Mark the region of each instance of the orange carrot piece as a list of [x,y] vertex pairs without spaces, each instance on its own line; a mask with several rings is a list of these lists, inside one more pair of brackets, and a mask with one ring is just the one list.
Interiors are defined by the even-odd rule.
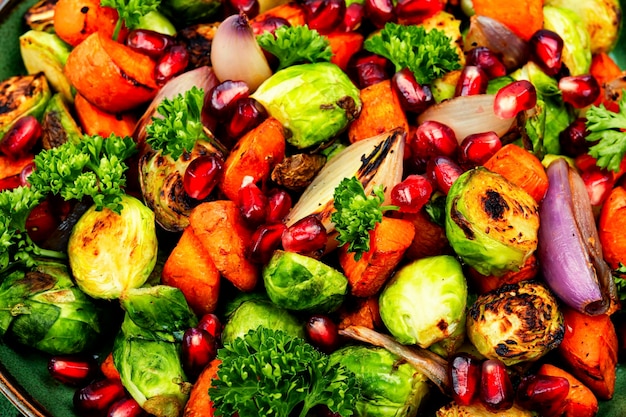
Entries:
[[378,295],[365,298],[352,298],[342,304],[338,312],[339,316],[339,321],[338,326],[340,330],[351,326],[362,326],[372,329],[379,328],[383,325],[379,310]]
[[285,158],[285,132],[283,126],[277,119],[270,117],[264,121],[258,126],[244,135],[236,144],[225,161],[219,186],[221,190],[228,199],[235,202],[239,202],[238,193],[245,180],[250,179],[255,183],[260,181],[264,183],[269,179],[272,168]]
[[208,392],[212,385],[212,381],[217,378],[217,373],[221,362],[219,359],[215,359],[209,363],[202,372],[193,386],[187,403],[184,410],[183,417],[213,417],[215,410],[209,396]]
[[112,133],[122,137],[127,136],[132,136],[138,118],[134,114],[128,113],[119,113],[115,114],[106,112],[95,106],[88,101],[81,95],[77,93],[74,104],[77,116],[84,133],[90,135],[99,135],[104,137],[108,137]]
[[345,71],[347,68],[350,58],[361,49],[365,38],[360,33],[354,32],[334,32],[326,35],[329,41],[332,52],[331,62],[335,64]]
[[91,35],[72,50],[67,60],[64,71],[70,82],[85,99],[94,105],[107,112],[114,113],[128,111],[152,99],[158,90],[154,76],[155,63],[147,56],[136,52],[122,44],[118,43],[98,32]]
[[189,220],[194,233],[197,237],[219,271],[225,278],[232,282],[234,286],[243,291],[250,291],[254,289],[259,279],[260,273],[257,266],[247,259],[247,250],[250,246],[251,240],[251,233],[248,229],[236,203],[228,200],[217,200],[200,204],[192,210]]
[[191,227],[187,227],[166,261],[162,271],[162,283],[180,289],[193,311],[200,316],[215,311],[219,297],[220,281],[220,273],[199,240],[195,235]]
[[620,263],[626,264],[626,233],[623,232],[626,230],[626,188],[619,186],[613,189],[604,203],[600,214],[598,231],[604,257],[608,264],[614,269],[618,268]]
[[109,38],[112,38],[115,26],[118,19],[118,14],[116,10],[112,8],[100,6],[100,0],[58,0],[55,6],[54,12],[54,28],[57,35],[64,41],[72,46],[76,46],[90,35],[99,31]]
[[487,276],[481,274],[472,268],[468,268],[468,278],[470,278],[472,285],[480,295],[490,291],[495,290],[506,284],[515,284],[522,281],[529,280],[535,277],[538,271],[538,265],[536,256],[533,254],[528,258],[523,266],[517,271],[509,271],[500,276],[491,275]]
[[545,169],[538,158],[528,151],[514,144],[508,144],[503,147],[484,164],[485,168],[501,175],[511,182],[521,187],[538,202],[542,200],[548,188],[548,178]]
[[565,400],[566,404],[565,411],[562,417],[594,417],[598,411],[598,401],[590,389],[572,375],[565,371],[551,364],[543,364],[537,372],[540,375],[545,375],[563,377],[569,381],[570,387],[568,394]]
[[390,80],[385,80],[360,90],[360,96],[362,103],[362,109],[358,118],[351,123],[348,132],[348,136],[351,143],[378,135],[398,127],[403,128],[407,133],[409,129],[407,118],[396,93],[392,88]]
[[527,0],[505,3],[499,0],[474,0],[473,4],[476,15],[481,16],[486,16],[497,20],[505,25],[522,39],[528,41],[535,32],[543,27],[543,0]]
[[351,287],[351,293],[358,297],[368,297],[377,293],[391,275],[401,260],[405,252],[412,242],[415,235],[415,230],[411,222],[406,220],[387,217],[383,217],[382,221],[376,225],[375,229],[371,233],[371,241],[370,250],[362,255],[358,262],[354,257],[354,253],[348,252],[346,245],[341,248],[339,254],[339,261]]
[[121,379],[120,375],[114,364],[112,353],[109,353],[104,360],[100,365],[100,369],[105,378],[112,379]]
[[31,163],[34,159],[34,155],[26,155],[22,157],[16,159],[5,155],[0,155],[0,179],[9,177],[20,174],[24,167]]
[[409,259],[414,260],[426,257],[452,253],[452,251],[447,238],[444,227],[432,222],[425,212],[422,210],[416,213],[402,213],[401,218],[410,221],[413,225],[416,233],[412,243],[406,251],[405,256]]
[[601,89],[600,95],[596,100],[594,104],[597,105],[603,104],[612,111],[618,111],[619,107],[614,98],[605,96],[605,83],[613,80],[622,75],[622,70],[608,54],[604,52],[593,55],[590,70],[590,74],[594,76],[600,85]]
[[277,17],[286,19],[290,24],[292,26],[302,26],[307,22],[303,8],[296,2],[292,1],[272,8],[255,16],[251,21],[251,23],[262,22],[269,18]]

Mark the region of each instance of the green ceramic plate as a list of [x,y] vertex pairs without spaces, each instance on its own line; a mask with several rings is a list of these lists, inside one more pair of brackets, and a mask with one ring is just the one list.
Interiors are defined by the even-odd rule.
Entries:
[[[35,352],[22,347],[14,349],[4,344],[0,344],[0,390],[9,401],[0,397],[0,416],[9,417],[19,416],[18,411],[27,417],[75,417],[72,407],[73,389],[63,386],[52,379],[47,372],[47,358]],[[26,30],[22,18],[25,12],[36,0],[0,0],[0,81],[12,75],[25,72],[19,53],[18,37]],[[599,415],[605,417],[626,417],[626,366],[618,368],[618,382],[614,399],[610,402],[603,403]],[[622,68],[626,68],[626,30],[624,30],[614,54],[614,58]],[[626,0],[621,0],[622,9],[626,11]]]

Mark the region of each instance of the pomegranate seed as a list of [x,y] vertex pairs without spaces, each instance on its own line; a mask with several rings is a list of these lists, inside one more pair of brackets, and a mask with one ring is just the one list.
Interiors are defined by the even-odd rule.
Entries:
[[32,173],[35,169],[35,164],[36,163],[32,162],[23,167],[19,175],[20,179],[20,185],[24,186],[28,186],[29,185],[28,180],[28,178]]
[[437,186],[438,190],[447,195],[451,186],[463,172],[462,168],[450,158],[446,156],[437,156],[428,160],[427,169],[427,174]]
[[196,326],[197,328],[205,331],[211,335],[216,341],[221,339],[221,336],[223,327],[220,320],[215,314],[211,313],[207,313],[202,316]]
[[600,85],[594,76],[589,74],[584,75],[574,76],[567,76],[560,78],[558,85],[560,90],[561,90],[563,101],[570,104],[576,108],[584,108],[594,103],[600,94]]
[[559,134],[559,145],[560,143],[562,153],[569,156],[576,157],[580,155],[585,154],[593,143],[586,140],[586,137],[589,133],[586,127],[586,118],[577,118],[565,129]]
[[413,73],[407,68],[405,68],[395,73],[391,80],[392,86],[396,92],[402,106],[405,111],[416,113],[421,113],[435,102],[430,88],[426,85],[422,85],[417,82]]
[[192,160],[187,167],[184,174],[183,181],[184,190],[190,197],[198,200],[202,200],[208,197],[214,188],[218,181],[223,168],[223,162],[221,158],[215,155],[203,155]]
[[210,114],[214,115],[219,118],[224,119],[230,116],[236,106],[238,100],[249,96],[250,92],[248,85],[243,81],[235,81],[227,80],[215,86],[209,93],[205,95],[204,110]]
[[125,392],[121,380],[108,378],[94,382],[76,391],[73,398],[73,404],[76,411],[80,416],[91,417],[105,416],[107,412],[113,403],[125,397]]
[[497,116],[501,118],[510,118],[515,117],[521,111],[529,110],[535,106],[537,101],[537,95],[536,90],[532,83],[526,80],[520,80],[511,83],[501,88],[497,93],[494,102],[494,111]]
[[196,379],[208,363],[212,361],[217,355],[217,344],[215,339],[207,331],[194,327],[186,330],[183,337],[181,349],[181,361],[186,375],[193,379]]
[[333,412],[325,405],[319,405],[314,408],[314,413],[313,415],[320,417],[340,417],[342,416],[338,413]]
[[345,32],[349,32],[356,31],[361,25],[365,12],[364,5],[358,2],[354,2],[347,6],[345,13],[343,21],[338,29]]
[[25,155],[33,148],[42,135],[42,129],[40,124],[36,118],[31,115],[20,117],[0,140],[0,152],[9,157],[16,159]]
[[305,325],[305,331],[310,342],[315,346],[325,353],[329,353],[335,350],[339,344],[339,338],[338,327],[329,317],[322,315],[316,315],[309,318]]
[[490,79],[506,75],[506,68],[502,61],[496,54],[486,47],[476,47],[469,51],[466,58],[466,65],[477,66],[485,72]]
[[155,68],[155,79],[158,85],[162,85],[175,76],[180,74],[187,68],[189,61],[189,54],[185,46],[175,44],[166,49],[165,53],[157,61]]
[[581,177],[587,190],[592,206],[600,206],[606,199],[610,193],[615,183],[614,176],[608,171],[594,167],[581,173]]
[[501,361],[494,359],[488,359],[483,362],[481,370],[480,391],[480,398],[484,405],[490,410],[494,412],[508,409],[513,406],[514,398],[514,394],[513,387],[505,366]]
[[395,13],[399,23],[404,25],[419,24],[439,11],[443,10],[444,4],[441,0],[398,0],[395,7]]
[[328,238],[326,229],[319,219],[314,215],[310,215],[301,219],[291,226],[286,229],[282,235],[281,239],[283,248],[287,251],[302,253],[311,253],[325,249]]
[[532,59],[550,76],[554,76],[559,73],[562,63],[563,39],[555,32],[545,29],[541,29],[534,33],[529,42],[529,47]]
[[543,417],[557,417],[562,415],[567,404],[565,400],[569,392],[570,385],[568,380],[562,377],[547,375],[531,375],[522,379],[517,390],[517,398],[519,403],[525,408],[532,411],[537,411]]
[[285,190],[279,189],[274,189],[269,192],[268,199],[268,208],[266,222],[269,223],[281,222],[289,212],[292,207],[292,200],[290,195]]
[[25,224],[28,235],[37,244],[43,243],[57,228],[60,222],[54,212],[54,208],[49,200],[44,200],[30,211]]
[[273,223],[259,226],[252,235],[252,242],[249,256],[252,261],[259,264],[266,264],[272,256],[275,250],[279,248],[282,242],[282,237],[287,228],[287,226],[282,223]]
[[455,96],[467,96],[480,94],[484,94],[487,90],[488,76],[480,67],[467,65],[462,69],[455,91]]
[[305,19],[310,29],[316,30],[321,34],[328,34],[340,25],[343,21],[346,9],[346,4],[344,0],[304,0],[302,6],[305,12]]
[[481,378],[481,364],[477,359],[467,354],[459,353],[449,360],[450,365],[448,371],[451,383],[452,393],[452,397],[455,402],[460,405],[465,406],[472,404],[478,397]]
[[135,51],[151,57],[151,58],[156,59],[160,58],[165,53],[166,49],[174,43],[174,39],[170,36],[146,29],[134,29],[129,32],[125,40],[126,47],[127,46]]
[[51,376],[55,379],[66,385],[76,386],[87,383],[97,375],[99,368],[97,363],[94,358],[88,357],[86,358],[74,356],[52,356],[48,362],[48,370]]
[[259,0],[227,0],[223,3],[227,12],[226,16],[243,12],[250,20],[259,14],[260,9]]
[[257,126],[268,117],[268,113],[262,104],[253,98],[249,97],[238,99],[235,105],[234,112],[230,121],[227,125],[226,128],[227,133],[230,137],[235,139],[240,137]]
[[428,179],[421,175],[410,175],[399,183],[394,186],[391,192],[391,200],[392,204],[398,206],[400,212],[413,213],[417,212],[428,202],[433,190],[432,185]]
[[348,66],[348,72],[352,80],[362,89],[375,84],[379,82],[390,78],[390,76],[392,65],[389,60],[381,56],[367,52],[357,52],[350,60]]
[[425,121],[417,127],[409,142],[410,150],[414,156],[425,161],[434,156],[442,156],[454,157],[458,150],[459,145],[454,131],[448,126],[436,121]]
[[470,167],[482,165],[496,153],[502,146],[501,140],[494,131],[472,134],[468,136],[462,141],[460,145],[459,162],[463,165]]
[[143,417],[148,415],[141,407],[134,398],[124,398],[114,403],[111,407],[108,412],[107,417]]
[[376,27],[381,28],[388,22],[395,22],[396,20],[394,4],[392,0],[364,0],[364,6],[365,14]]
[[260,20],[252,20],[249,22],[255,36],[258,36],[266,32],[274,34],[277,29],[282,26],[291,26],[288,20],[284,18],[276,16],[268,16],[264,19]]
[[254,226],[259,225],[264,222],[267,215],[268,203],[267,198],[258,186],[254,182],[250,182],[239,189],[238,194],[239,208],[243,218],[251,225]]

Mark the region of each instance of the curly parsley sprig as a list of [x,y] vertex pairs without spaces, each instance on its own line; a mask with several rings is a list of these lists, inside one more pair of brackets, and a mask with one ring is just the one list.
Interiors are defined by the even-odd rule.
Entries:
[[115,8],[118,12],[118,20],[114,29],[113,38],[116,41],[123,24],[129,29],[136,28],[139,24],[141,17],[142,17],[149,13],[157,10],[161,3],[161,0],[101,0],[101,6]]
[[[306,416],[316,405],[326,405],[332,411],[346,417],[352,415],[356,404],[357,384],[354,374],[343,366],[330,365],[329,357],[300,338],[291,336],[280,330],[260,327],[233,341],[218,351],[218,358],[221,362],[218,372],[218,378],[214,379],[209,394],[218,415],[231,416],[237,413],[241,416],[288,417],[292,415]],[[296,409],[298,414],[292,414]]]
[[364,49],[387,58],[394,64],[397,71],[408,67],[415,76],[416,80],[421,84],[428,84],[449,72],[460,68],[459,56],[451,44],[451,40],[443,31],[436,29],[427,31],[423,26],[409,25],[401,25],[393,23],[387,23],[382,30],[364,41]]
[[276,56],[279,60],[278,70],[282,69],[295,64],[306,62],[310,63],[330,61],[332,54],[329,41],[326,37],[321,35],[315,30],[309,29],[308,25],[290,26],[285,25],[278,28],[274,34],[266,32],[257,37],[257,41],[262,48]]
[[626,129],[626,92],[623,92],[622,96],[619,101],[619,112],[613,112],[609,110],[602,104],[599,106],[591,106],[586,113],[586,128],[590,132],[585,139],[591,142],[598,141],[598,143],[590,147],[588,153],[596,159],[596,163],[598,167],[608,169],[617,172],[619,171],[621,162],[626,154],[626,132],[622,129]]
[[363,186],[356,177],[343,179],[336,188],[334,194],[334,206],[336,210],[331,216],[331,220],[335,223],[335,228],[339,233],[336,238],[341,246],[349,242],[348,252],[355,252],[355,259],[359,260],[364,252],[370,251],[370,233],[382,219],[383,212],[389,210],[397,210],[398,206],[381,206],[385,198],[382,186],[375,187],[372,195],[366,196]]

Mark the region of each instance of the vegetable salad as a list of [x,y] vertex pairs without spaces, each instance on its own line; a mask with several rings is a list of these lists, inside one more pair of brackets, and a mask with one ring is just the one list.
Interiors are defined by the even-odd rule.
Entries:
[[615,395],[616,375],[626,338],[621,302],[626,298],[626,190],[626,103],[624,73],[610,56],[620,34],[622,9],[615,0],[527,0],[508,6],[492,0],[455,1],[285,0],[41,0],[24,14],[27,29],[19,40],[25,71],[0,82],[0,337],[12,346],[27,345],[50,357],[50,378],[77,389],[72,405],[77,416],[155,416],[159,417],[240,416],[594,416]]

